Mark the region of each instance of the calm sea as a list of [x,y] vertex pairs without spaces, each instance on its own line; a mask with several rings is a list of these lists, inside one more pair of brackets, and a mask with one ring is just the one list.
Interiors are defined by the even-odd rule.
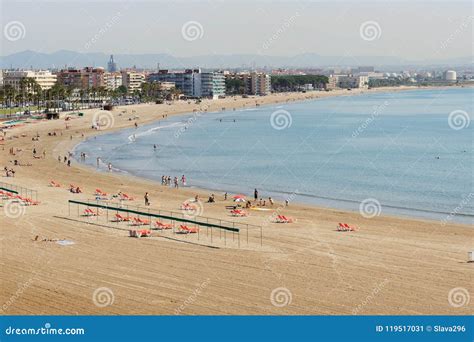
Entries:
[[108,162],[117,170],[160,181],[162,175],[178,176],[185,175],[189,186],[208,188],[219,196],[222,192],[252,194],[256,187],[262,197],[296,202],[349,210],[360,210],[360,202],[374,204],[382,214],[401,215],[467,223],[473,223],[474,208],[473,161],[473,87],[441,90],[422,90],[337,97],[279,105],[272,105],[220,112],[184,115],[134,129],[128,129],[90,139],[76,147],[76,152],[85,152],[88,156],[86,163],[95,167],[97,155],[103,160],[100,169],[105,170]]

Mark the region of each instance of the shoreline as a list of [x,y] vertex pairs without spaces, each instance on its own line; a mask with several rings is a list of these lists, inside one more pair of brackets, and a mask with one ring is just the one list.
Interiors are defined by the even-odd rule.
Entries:
[[[202,216],[263,227],[263,246],[252,242],[247,246],[237,247],[228,234],[226,244],[217,231],[213,245],[206,240],[206,234],[181,236],[168,231],[152,231],[152,238],[128,238],[128,230],[133,228],[125,223],[110,223],[105,215],[93,219],[82,217],[74,206],[69,214],[68,200],[84,201],[92,198],[96,187],[112,195],[120,190],[137,198],[130,204],[143,206],[143,193],[150,192],[150,209],[179,212],[181,204],[198,193],[202,198],[210,193],[205,190],[167,188],[153,181],[126,174],[98,172],[76,162],[70,167],[58,160],[86,137],[134,126],[129,118],[139,114],[138,125],[157,121],[163,114],[178,115],[200,109],[193,103],[174,103],[170,106],[145,104],[114,109],[114,126],[107,130],[91,130],[93,115],[105,111],[87,110],[83,117],[38,122],[9,130],[0,154],[3,165],[16,170],[15,177],[3,177],[2,181],[38,191],[39,206],[22,206],[3,201],[0,273],[0,303],[10,303],[2,308],[2,313],[8,315],[172,315],[205,280],[206,284],[198,297],[179,313],[185,315],[352,315],[380,283],[384,285],[375,299],[357,311],[366,315],[471,314],[473,303],[459,308],[451,306],[446,299],[451,289],[462,287],[472,292],[472,263],[467,263],[467,253],[472,250],[472,228],[467,225],[384,215],[366,219],[356,212],[301,205],[284,206],[277,202],[273,211],[249,211],[249,217],[233,218],[225,207],[235,202],[216,196],[216,203],[202,203]],[[231,109],[236,105],[255,107],[255,98],[234,100],[203,101],[202,105],[210,110]],[[292,293],[293,302],[285,307],[273,306],[269,298],[273,290],[283,287]],[[93,293],[100,288],[108,288],[115,298],[113,305],[98,307],[94,302]],[[305,100],[306,95],[299,93],[257,98],[258,102]],[[271,222],[273,212],[297,219],[295,223],[285,224]],[[359,227],[356,232],[339,232],[336,228],[338,221]],[[84,193],[74,194],[66,190],[71,183],[82,187]],[[54,239],[67,239],[75,244],[64,246],[54,243]],[[61,187],[48,186],[51,180],[61,183]],[[14,166],[12,160],[18,160],[23,166]],[[440,272],[448,272],[449,276],[439,278]],[[33,147],[41,158],[33,158]],[[31,140],[37,133],[41,136],[38,141]],[[48,240],[35,241],[35,235]],[[10,147],[14,149],[15,156],[9,154]],[[20,287],[23,296],[16,296]],[[329,96],[349,93],[343,91]]]
[[[402,219],[439,222],[440,218],[420,216],[424,213],[440,216],[450,217],[453,212],[441,212],[425,209],[394,206],[384,204],[383,207],[395,211],[381,214],[383,216]],[[453,87],[389,87],[385,88],[377,88],[377,90],[372,92],[366,89],[356,93],[357,96],[378,93],[406,91],[446,89],[453,89]],[[353,209],[322,204],[311,203],[308,201],[292,201],[293,205],[310,209],[344,211],[353,213],[357,213],[357,209]],[[212,192],[228,192],[229,194],[233,191],[228,190],[203,186],[188,186],[183,189],[193,192],[198,193],[200,197],[204,198]],[[134,177],[135,180],[139,180],[153,182],[155,186],[161,185],[158,179],[144,177],[136,175],[126,170],[119,169],[114,167],[116,174],[122,177]],[[313,198],[315,200],[325,200],[330,202],[358,203],[361,201],[341,198],[333,198],[325,196],[315,196],[308,194],[297,194],[297,196]],[[76,152],[79,145],[94,137],[99,135],[114,134],[120,131],[133,128],[133,126],[120,128],[119,130],[111,130],[89,135],[82,140],[78,142],[72,147],[71,151]],[[292,100],[291,103],[299,102],[314,101],[328,98],[350,96],[354,95],[347,90],[345,93],[320,97],[316,96],[304,99]],[[98,170],[92,165],[82,164],[76,154],[72,157],[76,162],[73,167],[84,167],[85,170],[107,174],[106,169]],[[178,116],[182,117],[193,116],[194,112],[177,112],[172,114],[173,117]],[[271,190],[260,189],[263,191],[274,196],[274,194],[285,195],[285,193]],[[162,121],[162,119],[158,119],[143,123],[147,126],[156,124]],[[465,213],[455,214],[468,219],[474,215]],[[282,102],[270,102],[263,105],[263,107],[274,106]],[[466,222],[455,221],[450,223],[459,225],[470,226]],[[230,109],[205,112],[205,114],[210,114],[228,111]],[[238,193],[247,193],[243,188],[235,191]],[[247,107],[235,107],[234,110],[243,110]]]

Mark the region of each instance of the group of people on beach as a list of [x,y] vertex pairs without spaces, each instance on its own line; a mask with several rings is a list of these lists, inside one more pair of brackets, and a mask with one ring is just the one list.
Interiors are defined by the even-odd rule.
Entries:
[[[179,188],[179,182],[178,177],[175,176],[172,180],[171,176],[162,175],[161,180],[161,185],[166,186],[174,186],[174,188]],[[181,185],[184,186],[186,185],[186,178],[183,174],[181,177]]]

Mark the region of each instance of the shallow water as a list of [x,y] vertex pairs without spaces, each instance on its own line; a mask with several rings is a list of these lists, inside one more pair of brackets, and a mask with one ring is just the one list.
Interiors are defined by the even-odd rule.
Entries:
[[[469,124],[473,113],[473,88],[423,90],[338,97],[230,111],[179,116],[138,128],[133,128],[92,138],[76,147],[76,152],[87,152],[87,163],[95,167],[97,155],[103,160],[102,170],[110,161],[115,169],[160,181],[162,175],[180,176],[185,173],[189,185],[211,189],[218,195],[223,191],[243,193],[253,196],[253,189],[257,187],[262,197],[293,201],[349,210],[359,210],[361,202],[369,198],[367,210],[373,209],[377,212],[467,223],[472,223],[474,212],[473,177],[473,124]],[[157,151],[153,150],[153,144],[158,145]],[[449,113],[456,111],[453,115],[449,121]]]

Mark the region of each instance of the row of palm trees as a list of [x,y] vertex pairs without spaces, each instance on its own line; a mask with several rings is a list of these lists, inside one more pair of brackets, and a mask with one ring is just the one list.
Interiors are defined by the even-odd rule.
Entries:
[[9,108],[11,113],[20,110],[29,110],[32,106],[34,110],[41,112],[45,110],[49,112],[56,112],[62,109],[73,110],[96,107],[102,106],[104,102],[115,102],[127,96],[131,96],[139,101],[156,101],[162,99],[173,99],[179,96],[179,91],[175,89],[168,91],[163,91],[158,83],[143,83],[140,90],[137,90],[131,93],[123,85],[114,90],[110,90],[104,87],[93,87],[79,90],[56,83],[52,88],[44,90],[41,87],[33,78],[23,78],[17,88],[10,85],[6,85],[0,89],[0,101],[3,105],[3,108]]

